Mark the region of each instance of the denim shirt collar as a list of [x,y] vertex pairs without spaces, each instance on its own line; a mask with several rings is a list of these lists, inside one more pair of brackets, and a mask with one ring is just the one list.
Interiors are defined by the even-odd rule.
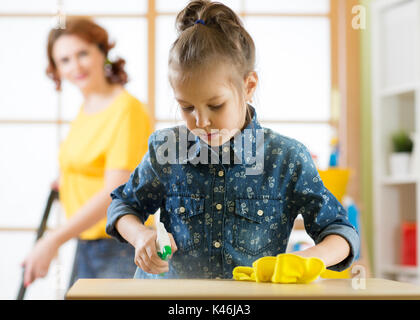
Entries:
[[[252,118],[248,125],[228,141],[221,146],[213,147],[210,146],[197,136],[195,140],[188,146],[189,152],[187,153],[191,156],[184,161],[195,163],[200,156],[201,149],[205,147],[208,151],[208,163],[214,164],[217,158],[217,163],[222,164],[241,164],[247,167],[252,166],[245,160],[250,156],[254,156],[259,152],[263,152],[261,143],[261,139],[257,139],[257,134],[262,128],[257,119],[257,115],[254,107],[248,105],[251,110]],[[229,159],[229,163],[226,163],[223,158],[223,152],[226,155],[227,150],[230,154]],[[211,161],[211,156],[214,159]],[[229,147],[229,150],[225,149]]]

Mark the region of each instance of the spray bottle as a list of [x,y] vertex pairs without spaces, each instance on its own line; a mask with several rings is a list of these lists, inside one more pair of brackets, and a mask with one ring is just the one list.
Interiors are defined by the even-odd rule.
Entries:
[[158,211],[155,215],[155,223],[157,235],[156,245],[157,249],[157,253],[160,258],[165,261],[167,261],[171,255],[172,254],[171,245],[168,233],[165,228],[164,224],[160,222],[160,211]]

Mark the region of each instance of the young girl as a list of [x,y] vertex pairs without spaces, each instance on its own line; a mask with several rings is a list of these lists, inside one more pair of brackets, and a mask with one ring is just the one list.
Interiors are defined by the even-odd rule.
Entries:
[[[186,125],[157,131],[149,138],[149,150],[126,184],[113,191],[111,204],[108,210],[107,233],[123,241],[127,241],[135,247],[136,278],[162,277],[171,278],[232,278],[232,269],[237,266],[249,266],[260,257],[277,255],[285,252],[294,221],[298,213],[303,216],[306,230],[316,243],[313,247],[295,254],[305,257],[319,257],[330,270],[340,271],[349,267],[359,250],[359,236],[348,220],[344,208],[324,186],[308,151],[300,142],[259,126],[255,109],[249,104],[257,85],[258,77],[254,70],[255,50],[253,41],[234,12],[223,4],[203,0],[190,2],[177,16],[176,23],[179,34],[170,51],[169,66],[169,79]],[[170,234],[173,254],[169,262],[161,260],[156,253],[156,232],[143,225],[149,214],[154,214],[159,208],[161,220]],[[251,164],[246,153],[251,154],[260,161]],[[184,146],[187,151],[186,159],[180,159]],[[174,149],[178,159],[168,156]],[[238,146],[237,141],[243,141],[241,150]]]

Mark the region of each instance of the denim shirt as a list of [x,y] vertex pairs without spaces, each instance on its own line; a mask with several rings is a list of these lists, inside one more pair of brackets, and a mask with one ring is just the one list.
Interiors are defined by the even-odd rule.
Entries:
[[[149,215],[160,210],[160,218],[168,232],[173,235],[178,248],[169,262],[169,271],[164,276],[149,274],[137,267],[135,278],[232,278],[232,269],[237,266],[251,266],[253,261],[264,256],[275,256],[286,251],[289,237],[297,215],[302,214],[306,231],[316,244],[322,241],[327,235],[336,234],[346,239],[350,247],[350,254],[346,259],[328,269],[340,271],[350,267],[359,249],[359,237],[355,228],[350,224],[345,209],[324,185],[306,147],[298,141],[261,127],[257,120],[255,109],[251,107],[253,111],[252,119],[245,129],[220,147],[211,147],[198,137],[193,138],[182,136],[185,132],[190,133],[184,125],[155,131],[149,138],[149,150],[126,184],[120,186],[111,193],[112,201],[108,209],[106,230],[109,235],[125,242],[114,226],[122,215],[133,214],[144,223]],[[186,156],[181,156],[183,147],[187,151]]]

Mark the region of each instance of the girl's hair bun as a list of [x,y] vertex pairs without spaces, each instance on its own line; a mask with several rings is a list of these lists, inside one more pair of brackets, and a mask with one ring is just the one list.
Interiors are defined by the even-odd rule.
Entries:
[[176,21],[176,30],[180,33],[196,24],[197,19],[204,21],[204,25],[208,27],[217,29],[225,33],[232,28],[242,27],[242,23],[238,18],[234,11],[225,5],[219,2],[212,2],[208,0],[199,0],[195,1],[191,1],[177,16]]
[[176,22],[176,30],[180,33],[190,27],[194,25],[197,20],[200,19],[201,12],[203,11],[205,7],[209,5],[211,2],[207,0],[200,0],[196,1],[192,1],[177,15]]
[[231,9],[225,5],[219,2],[214,2],[207,0],[198,0],[189,2],[183,10],[179,12],[176,18],[176,28],[178,32],[178,37],[172,45],[169,58],[169,65],[178,67],[185,71],[190,70],[194,70],[198,67],[205,65],[214,59],[226,58],[231,63],[235,65],[241,77],[244,76],[254,69],[255,61],[255,46],[251,37],[244,27],[242,22],[237,14]]

